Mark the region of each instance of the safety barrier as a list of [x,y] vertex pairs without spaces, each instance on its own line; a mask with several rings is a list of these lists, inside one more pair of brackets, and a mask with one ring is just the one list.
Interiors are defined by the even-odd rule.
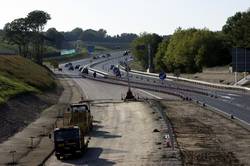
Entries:
[[[219,88],[235,90],[239,90],[250,91],[250,88],[244,87],[233,85],[226,85],[214,83],[211,83],[203,81],[196,80],[184,78],[183,77],[167,76],[168,79],[170,79],[178,81],[183,81],[192,83],[200,85],[203,85],[215,88]],[[159,77],[159,75],[155,73],[150,73],[144,72],[133,70],[129,71],[132,73],[140,74],[138,75],[142,75],[146,76],[145,75],[157,78]],[[120,67],[124,70],[125,68],[122,66]]]

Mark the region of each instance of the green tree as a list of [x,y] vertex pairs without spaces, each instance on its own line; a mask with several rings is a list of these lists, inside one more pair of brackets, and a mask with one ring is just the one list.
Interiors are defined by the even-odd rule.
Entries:
[[163,38],[156,34],[150,34],[144,33],[142,34],[132,42],[132,51],[136,58],[136,59],[140,61],[144,68],[145,69],[147,69],[149,64],[148,63],[149,59],[148,58],[148,47],[150,44],[151,56],[152,60],[154,58],[157,51],[158,45],[162,40],[162,39]]
[[7,23],[4,27],[4,39],[9,42],[8,43],[12,44],[16,44],[18,47],[18,51],[19,55],[21,55],[25,57],[27,57],[28,48],[29,40],[29,30],[27,24],[27,20],[24,18],[14,19],[11,23]]
[[37,10],[30,12],[26,18],[28,25],[32,33],[31,32],[32,36],[33,52],[33,53],[35,56],[35,60],[38,64],[42,64],[43,60],[44,44],[44,39],[45,39],[42,33],[43,30],[45,25],[47,24],[47,21],[51,19],[50,15],[47,13],[43,11]]
[[164,59],[167,48],[169,43],[169,39],[165,39],[167,40],[162,41],[162,43],[160,43],[158,48],[157,51],[157,52],[154,59],[154,63],[156,71],[158,71],[158,72],[162,70],[165,71],[169,71],[167,67],[164,62]]
[[64,38],[63,34],[59,32],[54,28],[51,28],[47,30],[45,34],[45,35],[49,41],[48,40],[48,44],[49,44],[56,47],[57,49],[61,49],[62,47],[62,43],[64,42]]
[[223,27],[222,29],[225,34],[226,34],[231,45],[235,47],[250,47],[250,10],[249,10],[245,12],[238,12],[233,16],[228,18],[226,23]]
[[210,67],[220,65],[228,64],[230,61],[230,56],[228,46],[220,33],[210,31],[206,29],[199,30],[192,28],[187,30],[177,29],[176,31],[170,40],[164,55],[164,52],[162,49],[160,52],[163,56],[163,61],[168,70],[174,72],[177,68],[182,72],[193,73],[202,71],[202,67]]

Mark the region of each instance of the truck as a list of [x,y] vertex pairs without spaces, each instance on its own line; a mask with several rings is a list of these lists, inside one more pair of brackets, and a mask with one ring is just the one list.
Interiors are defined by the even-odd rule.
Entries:
[[87,134],[93,127],[93,116],[91,115],[90,108],[90,104],[86,102],[81,101],[81,102],[73,104],[70,104],[69,108],[64,112],[63,117],[63,124],[61,127],[55,128],[53,133],[54,137],[54,142],[55,156],[59,159],[63,158],[70,155],[73,156],[79,156],[87,149],[90,138],[90,137],[87,139],[85,138]]

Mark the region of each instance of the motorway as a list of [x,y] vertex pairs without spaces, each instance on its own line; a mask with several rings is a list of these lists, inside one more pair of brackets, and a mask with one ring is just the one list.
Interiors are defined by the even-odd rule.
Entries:
[[[129,75],[131,83],[132,81],[137,88],[142,88],[151,89],[151,93],[155,91],[167,93],[165,92],[171,92],[186,96],[210,106],[221,111],[228,116],[233,115],[241,121],[245,123],[246,125],[250,126],[250,93],[241,91],[223,89],[213,88],[202,85],[198,85],[186,82],[176,81],[167,79],[162,82],[159,78],[146,75],[138,74],[134,73],[130,73]],[[113,74],[109,67],[112,65],[118,65],[122,60],[123,62],[127,59],[129,59],[129,56],[122,56],[123,52],[116,52],[111,54],[112,56],[108,59],[102,58],[95,60],[100,63],[97,63],[91,66],[93,68],[108,73],[112,76]],[[73,62],[73,65],[86,65],[90,63],[90,59],[81,60]],[[164,95],[161,93],[159,97],[150,95],[151,97],[161,99],[159,98],[164,98]],[[121,80],[127,80],[125,73],[123,71]],[[122,93],[124,94],[125,89],[121,90],[118,88],[116,92]],[[75,70],[75,74],[79,76],[79,72]],[[140,95],[144,95],[150,93],[148,92],[146,93],[140,93]],[[137,93],[138,91],[134,92]]]
[[[93,107],[93,112],[95,119],[98,123],[96,124],[96,129],[90,143],[90,150],[82,158],[66,161],[59,161],[53,156],[47,161],[46,165],[80,165],[84,164],[89,165],[115,165],[113,164],[126,165],[128,163],[132,165],[143,165],[149,163],[159,165],[166,165],[167,161],[160,163],[151,163],[154,161],[163,161],[157,157],[161,156],[161,151],[155,149],[154,140],[160,139],[152,135],[152,129],[161,126],[152,120],[152,116],[149,112],[149,109],[142,104],[125,104],[119,103],[115,104],[115,102],[120,101],[128,89],[125,82],[121,83],[122,85],[112,84],[120,80],[116,79],[103,78],[98,75],[95,81],[94,77],[90,79],[82,77],[78,70],[73,71],[69,71],[62,64],[63,74],[66,74],[77,83],[77,84],[84,92],[85,98],[96,100],[109,100],[106,104]],[[243,92],[232,90],[219,89],[166,79],[163,83],[157,78],[149,77],[145,75],[138,75],[130,73],[130,77],[133,93],[143,98],[162,99],[174,99],[178,98],[168,94],[170,92],[186,96],[195,100],[203,102],[228,114],[232,114],[248,125],[250,122],[250,96],[248,92]],[[101,62],[91,66],[96,69],[112,74],[109,69],[111,64],[118,65],[120,61],[124,61],[126,57],[121,56],[122,52],[112,53],[110,60],[102,58],[94,61]],[[83,65],[89,64],[92,60],[90,59],[86,59],[72,62],[74,66],[78,64]],[[122,80],[126,80],[124,72]],[[145,140],[142,146],[141,140]],[[175,165],[181,164],[176,161]]]
[[[179,158],[171,158],[171,162],[161,157],[169,153],[177,153],[169,148],[171,152],[166,152],[162,145],[156,145],[157,142],[164,142],[163,136],[159,133],[153,133],[152,131],[157,128],[162,131],[167,125],[162,121],[155,120],[160,115],[154,114],[152,117],[152,111],[150,107],[140,102],[129,102],[127,103],[121,102],[121,98],[126,92],[128,88],[125,86],[115,85],[79,77],[79,71],[68,71],[62,64],[63,74],[67,74],[69,78],[74,80],[82,91],[84,92],[85,98],[95,100],[95,104],[93,104],[91,108],[94,118],[94,129],[90,136],[91,138],[88,150],[82,157],[78,159],[58,160],[53,154],[44,165],[48,166],[67,165],[170,165],[181,165]],[[152,92],[135,88],[131,88],[135,94],[145,98],[179,99],[173,96],[164,93]],[[78,64],[85,65],[89,63],[90,59],[85,59],[73,63],[74,65]],[[162,147],[162,151],[158,149]]]
[[[166,91],[167,88],[169,92],[170,91],[174,91],[185,96],[192,98],[193,100],[197,100],[221,111],[228,115],[233,115],[240,120],[249,126],[250,124],[250,96],[249,92],[247,92],[232,90],[221,89],[208,87],[203,85],[196,85],[191,83],[171,80],[168,79],[164,81],[162,86],[162,81],[159,80],[159,78],[155,78],[145,75],[130,73],[130,82],[138,82],[143,85],[140,86],[143,87],[147,86],[155,87],[154,90],[161,91]],[[111,64],[117,65],[121,61],[125,61],[125,59],[129,59],[129,57],[119,56],[117,55],[119,58],[108,61],[102,62],[104,63],[99,63],[93,67],[93,68],[107,72],[111,73],[109,69]],[[122,75],[125,76],[125,73]],[[120,54],[122,53],[117,53]]]

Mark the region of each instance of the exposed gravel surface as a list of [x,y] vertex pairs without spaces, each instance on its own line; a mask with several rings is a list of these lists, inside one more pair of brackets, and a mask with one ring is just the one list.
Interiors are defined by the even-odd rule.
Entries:
[[192,103],[180,101],[169,101],[163,103],[166,107],[166,113],[172,123],[180,150],[181,150],[184,165],[222,165],[220,166],[229,165],[250,165],[250,132],[244,128],[235,123],[231,120],[224,117],[216,113],[210,111],[202,107],[196,105]]

